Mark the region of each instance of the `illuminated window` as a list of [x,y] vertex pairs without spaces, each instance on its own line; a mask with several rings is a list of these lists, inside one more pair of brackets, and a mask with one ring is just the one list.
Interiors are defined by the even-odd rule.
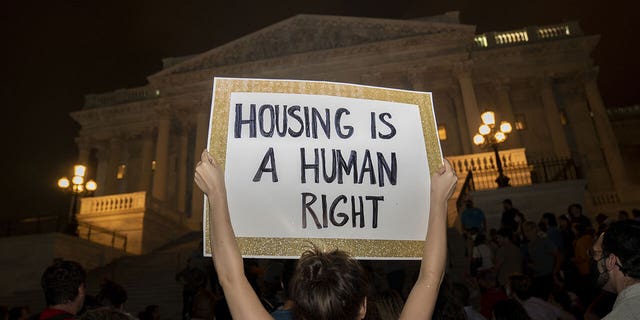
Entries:
[[446,126],[444,125],[440,125],[438,126],[438,130],[439,140],[441,141],[445,141],[447,138]]
[[116,178],[117,180],[121,180],[124,179],[126,171],[126,165],[124,164],[122,164],[118,166]]
[[518,130],[525,130],[526,128],[526,120],[524,114],[516,114],[515,117],[515,129]]

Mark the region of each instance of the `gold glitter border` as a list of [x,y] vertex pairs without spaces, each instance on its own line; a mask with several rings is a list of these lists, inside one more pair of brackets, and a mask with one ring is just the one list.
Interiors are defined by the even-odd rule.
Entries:
[[[337,96],[342,97],[385,101],[417,105],[419,109],[430,172],[437,170],[442,162],[442,156],[433,109],[432,98],[429,93],[367,86],[332,82],[233,78],[214,78],[214,89],[212,103],[213,111],[210,118],[208,144],[210,152],[219,164],[225,166],[228,128],[230,93],[237,92],[304,94]],[[355,257],[368,258],[414,258],[421,257],[424,241],[312,238],[274,238],[236,237],[243,256],[284,256],[288,257],[299,256],[311,243],[329,249],[339,248],[348,252]],[[204,255],[211,256],[209,221],[209,206],[205,200],[205,212],[203,221],[204,243]]]

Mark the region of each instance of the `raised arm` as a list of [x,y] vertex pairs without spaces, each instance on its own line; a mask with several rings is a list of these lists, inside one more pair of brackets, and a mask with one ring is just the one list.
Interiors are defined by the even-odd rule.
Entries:
[[201,160],[196,167],[194,180],[200,189],[208,196],[210,221],[210,239],[214,264],[231,313],[234,319],[272,319],[259,300],[255,292],[250,285],[244,274],[243,261],[235,239],[235,235],[231,224],[227,202],[227,197],[223,171],[205,149],[201,156]]
[[447,202],[454,190],[458,178],[446,159],[442,168],[432,176],[431,181],[429,222],[419,276],[410,293],[400,317],[401,320],[431,319],[437,298],[441,282],[444,275],[446,260],[447,240],[446,236]]

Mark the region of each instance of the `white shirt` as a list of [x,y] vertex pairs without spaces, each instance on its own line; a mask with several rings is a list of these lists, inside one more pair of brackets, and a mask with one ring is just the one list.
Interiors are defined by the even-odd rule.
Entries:
[[640,320],[640,283],[638,283],[624,289],[624,290],[619,293],[615,301],[612,311],[604,318],[601,320],[616,320],[620,319],[631,320]]
[[529,316],[533,320],[554,320],[561,319],[574,318],[572,316],[560,308],[544,300],[540,299],[536,297],[532,297],[521,303]]
[[475,258],[482,258],[482,265],[477,269],[479,270],[483,270],[491,268],[494,266],[493,261],[493,253],[491,249],[488,245],[484,244],[480,244],[480,245],[473,247],[472,257]]

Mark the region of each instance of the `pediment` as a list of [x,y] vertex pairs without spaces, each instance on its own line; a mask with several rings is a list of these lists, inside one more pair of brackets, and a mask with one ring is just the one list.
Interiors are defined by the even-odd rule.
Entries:
[[298,15],[275,24],[198,55],[188,57],[169,59],[174,62],[161,71],[151,76],[153,78],[168,74],[179,73],[231,65],[308,52],[341,48],[372,43],[430,34],[457,33],[473,34],[475,27],[461,24],[437,22],[426,20],[397,20],[351,17],[316,15]]

